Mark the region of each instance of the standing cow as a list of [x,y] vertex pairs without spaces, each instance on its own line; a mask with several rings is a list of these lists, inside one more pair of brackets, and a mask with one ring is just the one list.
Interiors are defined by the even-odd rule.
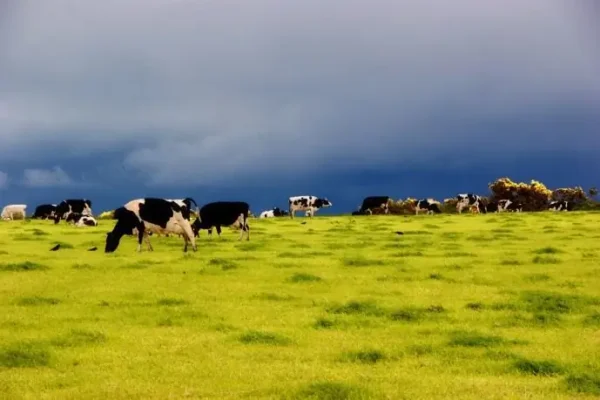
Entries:
[[201,229],[207,229],[209,235],[212,235],[212,228],[215,227],[220,238],[221,231],[221,226],[232,226],[241,229],[240,241],[243,237],[245,231],[247,235],[247,240],[249,240],[249,231],[250,229],[248,224],[249,204],[245,202],[218,201],[204,205],[199,211],[199,215],[192,225],[194,237],[198,236]]
[[137,251],[141,252],[142,238],[146,241],[149,251],[153,250],[148,234],[150,232],[163,234],[167,233],[182,234],[184,241],[184,253],[188,248],[188,242],[192,244],[193,251],[197,250],[194,235],[189,220],[190,210],[174,202],[156,198],[145,198],[132,200],[116,210],[113,215],[117,222],[112,232],[107,233],[105,252],[110,254],[116,250],[123,235],[138,235],[138,246]]
[[384,215],[389,213],[389,205],[392,200],[389,196],[370,196],[365,198],[364,198],[362,203],[358,211],[357,215],[364,215],[368,214],[372,215],[375,209],[379,209],[383,210]]
[[480,196],[473,194],[470,193],[466,194],[458,194],[456,198],[457,199],[456,210],[460,214],[464,208],[471,208],[475,207],[479,212],[479,205],[481,201]]
[[[4,207],[1,214],[1,218],[5,220],[24,219],[26,218],[26,213],[27,205],[23,204],[12,204]],[[19,216],[21,218],[15,218]]]
[[55,216],[57,205],[55,204],[44,204],[37,206],[32,217],[34,219],[53,219]]
[[415,207],[415,214],[418,215],[420,210],[421,211],[426,211],[428,215],[429,214],[433,214],[435,213],[437,214],[441,213],[440,204],[441,203],[433,199],[421,199],[423,200],[418,200]]
[[289,210],[290,218],[294,218],[296,211],[306,211],[306,215],[312,218],[315,212],[322,208],[332,207],[332,203],[326,198],[320,198],[313,196],[295,196],[289,198]]
[[568,201],[564,201],[562,200],[560,201],[553,201],[549,203],[549,205],[548,209],[552,211],[572,211],[573,209],[573,203]]
[[92,204],[91,200],[85,199],[68,199],[64,200],[57,206],[55,214],[54,219],[55,224],[58,224],[61,219],[67,219],[70,213],[76,213],[89,216],[93,216],[91,208]]

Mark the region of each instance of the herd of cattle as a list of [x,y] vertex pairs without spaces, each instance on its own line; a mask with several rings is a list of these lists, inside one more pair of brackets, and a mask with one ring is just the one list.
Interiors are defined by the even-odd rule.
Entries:
[[[125,235],[137,235],[138,243],[137,251],[141,251],[143,240],[149,251],[153,250],[149,237],[153,234],[163,235],[176,234],[184,239],[184,253],[191,243],[193,251],[197,250],[195,239],[203,228],[210,236],[214,227],[220,237],[222,226],[231,226],[241,230],[240,241],[245,234],[249,241],[249,230],[248,219],[251,215],[249,203],[238,201],[221,201],[209,203],[199,209],[195,201],[190,197],[183,199],[141,198],[132,200],[115,210],[112,217],[117,221],[112,231],[106,234],[105,253],[112,253],[118,248],[121,238]],[[45,204],[37,206],[31,218],[53,220],[56,225],[62,220],[80,227],[99,225],[92,213],[92,202],[87,199],[68,199],[56,204]],[[266,218],[288,216],[293,219],[297,211],[304,211],[311,219],[318,210],[333,206],[329,199],[312,196],[295,196],[288,198],[288,212],[277,207],[261,212],[258,218]],[[456,208],[459,214],[466,208],[476,212],[500,212],[504,211],[521,212],[523,208],[520,203],[509,200],[486,202],[478,195],[470,194],[458,194]],[[358,211],[353,212],[352,215],[369,215],[379,211],[388,214],[392,199],[388,196],[371,196],[364,199]],[[26,217],[27,204],[12,204],[4,207],[1,216],[4,220],[22,219]],[[440,203],[432,199],[416,200],[415,213],[424,212],[428,214],[441,213]],[[565,201],[554,201],[549,204],[549,209],[555,211],[572,211],[572,204]],[[192,212],[196,212],[197,218],[191,223]]]

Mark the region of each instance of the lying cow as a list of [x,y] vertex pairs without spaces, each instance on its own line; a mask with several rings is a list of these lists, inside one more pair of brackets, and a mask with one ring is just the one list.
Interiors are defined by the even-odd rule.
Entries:
[[291,218],[293,219],[296,211],[306,211],[306,216],[313,217],[314,213],[318,210],[322,208],[331,207],[332,203],[326,198],[320,198],[313,196],[295,196],[289,198],[289,213]]
[[553,201],[549,203],[549,205],[548,209],[551,211],[572,211],[573,209],[573,203],[568,201],[564,201],[562,200],[560,201]]
[[362,203],[358,211],[358,212],[363,214],[356,214],[359,215],[365,215],[369,210],[372,215],[375,209],[379,209],[383,210],[384,215],[389,213],[389,205],[392,200],[389,196],[370,196],[365,198],[364,198]]
[[278,207],[275,207],[271,210],[266,210],[262,212],[259,216],[259,218],[268,218],[279,217],[289,215],[287,214],[289,213],[284,210],[279,209]]
[[215,227],[220,238],[221,231],[221,226],[233,226],[241,230],[240,241],[243,237],[245,231],[247,235],[247,240],[249,240],[249,231],[250,229],[248,224],[249,204],[245,202],[238,202],[220,201],[207,204],[200,209],[198,218],[193,222],[192,227],[193,234],[196,238],[202,228],[208,230],[208,235],[212,235],[212,228]]
[[66,220],[70,213],[76,213],[89,216],[93,216],[91,207],[93,203],[89,200],[85,199],[68,199],[63,201],[57,206],[54,218],[55,225],[62,219]]
[[53,219],[55,216],[57,205],[55,204],[44,204],[37,206],[32,217],[34,219]]
[[417,201],[415,207],[415,214],[418,215],[420,211],[426,211],[427,213],[428,214],[441,213],[440,204],[441,203],[433,199],[423,199]]
[[12,204],[4,207],[1,214],[1,218],[5,220],[24,219],[26,218],[26,213],[27,205],[23,204]]
[[481,200],[480,196],[469,193],[470,194],[458,194],[456,198],[457,200],[456,209],[459,214],[462,213],[463,209],[468,207],[470,209],[475,208],[479,211],[479,205]]
[[79,213],[70,213],[67,217],[66,222],[68,223],[72,223],[76,226],[78,227],[91,226],[97,226],[98,224],[95,218],[87,215],[83,215]]
[[187,252],[188,245],[191,241],[193,251],[197,250],[194,235],[189,220],[190,209],[173,202],[157,198],[145,198],[132,200],[116,210],[113,215],[117,222],[112,232],[107,233],[105,252],[110,254],[116,250],[123,235],[138,235],[138,246],[137,251],[141,252],[142,238],[146,241],[149,251],[153,250],[148,234],[150,232],[161,234],[171,233],[182,234],[184,241],[184,252]]

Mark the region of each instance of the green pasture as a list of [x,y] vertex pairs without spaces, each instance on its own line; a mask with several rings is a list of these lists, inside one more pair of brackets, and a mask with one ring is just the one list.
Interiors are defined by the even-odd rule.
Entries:
[[[251,220],[250,242],[238,241],[239,231],[225,229],[221,238],[208,238],[204,230],[198,242],[198,252],[182,253],[183,240],[176,237],[151,238],[155,251],[137,254],[135,238],[126,236],[115,254],[104,255],[104,238],[115,222],[103,219],[98,227],[81,228],[44,221],[0,221],[0,399],[441,399],[545,399],[598,398],[600,394],[600,214],[540,212],[531,214],[327,217]],[[62,244],[58,251],[49,251],[57,242]]]

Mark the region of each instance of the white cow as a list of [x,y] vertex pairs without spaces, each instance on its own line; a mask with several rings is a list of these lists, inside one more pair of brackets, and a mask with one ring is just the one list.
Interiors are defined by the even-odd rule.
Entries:
[[27,205],[23,204],[12,204],[4,207],[1,214],[1,218],[5,220],[14,220],[18,216],[22,217],[20,218],[25,220],[26,214]]
[[294,218],[295,212],[298,211],[306,211],[306,216],[313,217],[316,211],[322,208],[331,207],[332,203],[326,198],[319,198],[315,196],[294,196],[289,198],[289,213],[291,218]]

